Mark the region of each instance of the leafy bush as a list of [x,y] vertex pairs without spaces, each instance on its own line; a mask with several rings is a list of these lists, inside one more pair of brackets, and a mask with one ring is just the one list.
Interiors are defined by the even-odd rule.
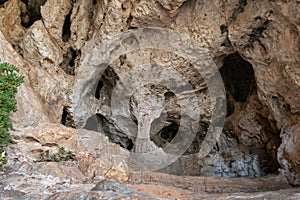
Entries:
[[75,159],[75,154],[70,151],[67,151],[63,148],[65,147],[60,147],[57,153],[50,154],[49,150],[43,151],[40,153],[38,161],[41,162],[55,162],[66,161],[70,161]]
[[16,105],[18,105],[16,101],[15,96],[17,92],[17,88],[22,82],[23,84],[23,77],[16,74],[20,71],[14,65],[7,63],[0,63],[0,166],[6,163],[3,157],[3,152],[4,152],[3,148],[10,143],[10,137],[8,131],[12,128],[12,124],[10,118],[11,112],[15,112],[17,109]]

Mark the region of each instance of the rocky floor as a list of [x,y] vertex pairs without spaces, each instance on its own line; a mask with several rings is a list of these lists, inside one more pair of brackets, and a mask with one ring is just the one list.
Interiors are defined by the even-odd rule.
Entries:
[[[218,200],[225,199],[242,199],[273,200],[300,199],[300,188],[293,188],[286,182],[285,178],[281,175],[253,179],[241,178],[224,178],[202,177],[183,177],[153,172],[130,174],[130,179],[122,182],[114,179],[108,179],[104,177],[98,177],[94,179],[82,181],[75,180],[76,175],[73,177],[67,177],[63,178],[54,171],[59,167],[63,168],[73,163],[42,163],[44,170],[40,170],[27,174],[25,169],[20,169],[14,172],[10,167],[1,168],[0,183],[0,199],[80,199],[84,200],[89,199],[212,199]],[[57,167],[47,168],[49,164],[53,164]]]
[[[84,199],[199,199],[283,199],[300,199],[300,188],[292,188],[282,172],[277,175],[270,175],[257,178],[236,178],[192,176],[181,176],[158,172],[132,172],[128,165],[129,152],[119,146],[108,141],[108,138],[95,132],[79,129],[71,129],[58,124],[51,124],[43,123],[37,127],[11,132],[11,136],[14,143],[6,148],[8,162],[0,171],[0,199]],[[65,153],[71,151],[76,158],[66,161],[58,160],[47,160],[46,155],[41,159],[41,153],[48,151],[55,154],[63,145]]]

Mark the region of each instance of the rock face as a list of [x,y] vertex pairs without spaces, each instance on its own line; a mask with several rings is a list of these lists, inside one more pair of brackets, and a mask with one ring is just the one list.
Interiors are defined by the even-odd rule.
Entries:
[[[261,1],[231,0],[227,1],[169,0],[138,1],[133,0],[97,1],[90,0],[68,1],[46,0],[42,1],[32,0],[27,1],[12,0],[0,2],[0,60],[10,62],[18,67],[25,78],[25,83],[20,87],[17,95],[18,103],[18,110],[13,116],[14,127],[20,131],[11,134],[18,145],[17,150],[11,145],[10,150],[13,155],[32,151],[34,146],[39,149],[50,148],[52,143],[64,146],[64,140],[71,140],[69,148],[75,151],[80,151],[87,147],[81,134],[96,141],[106,135],[110,141],[120,145],[123,149],[118,148],[118,153],[126,158],[128,151],[145,153],[151,150],[163,150],[163,153],[181,155],[175,162],[171,162],[159,171],[180,175],[202,175],[222,177],[258,177],[277,173],[282,169],[291,185],[299,185],[300,179],[299,163],[300,77],[299,63],[300,59],[300,1]],[[104,169],[94,172],[95,166],[102,166],[96,158],[88,157],[79,164],[83,174],[103,174]],[[66,129],[59,133],[62,126],[58,123],[81,130]],[[214,67],[219,70],[223,85],[218,82],[218,74]],[[33,142],[33,146],[27,146],[25,142]],[[222,96],[226,96],[226,104],[222,100]],[[95,131],[89,132],[82,129]]]
[[[76,159],[78,163],[78,169],[76,169],[78,176],[81,181],[86,177],[105,176],[112,178],[118,179],[123,181],[128,179],[127,161],[129,154],[129,152],[115,144],[109,142],[107,137],[98,133],[89,131],[82,129],[77,129],[67,128],[59,124],[54,124],[42,123],[34,128],[26,128],[21,131],[11,132],[12,141],[18,145],[12,145],[7,149],[7,153],[10,155],[9,162],[13,162],[10,165],[15,166],[19,169],[21,168],[25,169],[32,164],[27,161],[35,162],[39,162],[40,153],[47,151],[54,154],[61,147],[62,147],[75,153]],[[68,178],[68,172],[61,171],[60,174],[64,178]],[[14,161],[20,159],[19,155],[24,162],[21,162],[16,165]],[[41,167],[38,163],[36,167]]]
[[299,132],[299,124],[298,124],[286,130],[282,131],[282,143],[279,148],[278,159],[280,163],[286,174],[287,179],[292,183],[295,185],[299,185],[299,166],[298,168],[299,159],[298,155],[299,149],[299,134],[294,134]]
[[25,76],[28,74],[28,64],[22,57],[18,55],[10,44],[6,40],[3,34],[0,32],[0,38],[1,52],[0,56],[1,60],[9,62],[13,64],[19,68],[21,72],[21,75],[25,75],[24,84],[20,86],[16,98],[18,99],[17,104],[18,102],[18,112],[14,113],[12,121],[14,122],[14,127],[18,128],[19,127],[24,127],[35,124],[41,121],[50,121],[49,117],[47,113],[43,112],[44,108],[42,101],[40,100],[38,96],[34,91],[30,83],[29,77]]

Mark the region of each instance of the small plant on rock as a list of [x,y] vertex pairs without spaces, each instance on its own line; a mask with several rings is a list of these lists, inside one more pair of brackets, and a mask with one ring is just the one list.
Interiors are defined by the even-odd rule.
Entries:
[[75,155],[74,153],[70,151],[66,151],[64,148],[65,147],[60,147],[57,153],[50,154],[49,150],[43,151],[40,153],[38,161],[41,162],[53,162],[70,161],[75,160]]
[[16,74],[20,71],[14,65],[7,63],[0,63],[0,166],[2,166],[6,162],[3,155],[4,155],[4,147],[8,145],[10,142],[10,137],[8,131],[12,128],[12,124],[10,118],[11,112],[15,112],[17,109],[17,103],[15,98],[16,92],[17,94],[17,89],[20,84],[23,83],[23,76],[20,76]]

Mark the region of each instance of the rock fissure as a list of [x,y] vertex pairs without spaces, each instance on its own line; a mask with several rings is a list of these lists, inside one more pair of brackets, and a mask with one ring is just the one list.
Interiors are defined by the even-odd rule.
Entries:
[[70,31],[71,25],[71,16],[73,8],[72,10],[72,7],[67,15],[66,15],[64,23],[62,29],[62,39],[64,42],[68,42],[71,36],[71,29]]

